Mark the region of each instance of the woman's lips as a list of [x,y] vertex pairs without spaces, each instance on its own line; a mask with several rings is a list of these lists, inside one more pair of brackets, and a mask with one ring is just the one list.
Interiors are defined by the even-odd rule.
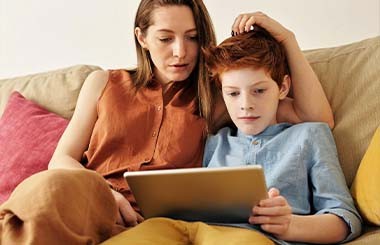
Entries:
[[183,70],[187,68],[188,64],[173,64],[175,65],[171,65],[169,66],[176,70]]

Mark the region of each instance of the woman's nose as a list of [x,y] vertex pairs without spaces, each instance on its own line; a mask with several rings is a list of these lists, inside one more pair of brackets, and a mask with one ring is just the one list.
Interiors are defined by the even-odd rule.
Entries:
[[178,41],[174,42],[173,47],[173,56],[180,58],[183,58],[186,54],[186,48],[184,42],[181,40],[176,40]]

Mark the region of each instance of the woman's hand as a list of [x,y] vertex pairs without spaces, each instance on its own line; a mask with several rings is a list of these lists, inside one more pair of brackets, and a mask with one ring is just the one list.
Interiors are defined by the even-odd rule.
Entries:
[[117,204],[118,208],[117,220],[117,224],[127,227],[135,226],[139,223],[140,223],[144,220],[142,216],[136,212],[134,210],[127,199],[120,193],[116,191],[111,189],[113,195]]
[[255,206],[252,210],[252,214],[249,219],[249,223],[254,224],[260,225],[263,230],[270,233],[274,234],[278,238],[285,236],[289,229],[290,224],[292,219],[292,210],[287,201],[282,195],[281,197],[279,190],[275,188],[271,188],[268,193],[269,198],[260,201],[259,205]]
[[253,25],[257,25],[263,28],[269,32],[279,43],[283,43],[290,38],[294,38],[294,33],[287,29],[279,23],[265,14],[261,12],[255,12],[253,13],[247,13],[241,14],[237,16],[232,27],[232,34],[239,34],[250,31]]

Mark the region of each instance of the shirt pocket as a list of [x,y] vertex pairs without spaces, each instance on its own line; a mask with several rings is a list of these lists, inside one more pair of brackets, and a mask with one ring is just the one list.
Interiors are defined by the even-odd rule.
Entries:
[[262,164],[264,168],[265,175],[268,188],[274,187],[280,190],[281,194],[289,199],[293,199],[298,196],[305,199],[305,196],[308,192],[308,172],[307,167],[302,157],[301,151],[267,151],[261,158],[263,159]]

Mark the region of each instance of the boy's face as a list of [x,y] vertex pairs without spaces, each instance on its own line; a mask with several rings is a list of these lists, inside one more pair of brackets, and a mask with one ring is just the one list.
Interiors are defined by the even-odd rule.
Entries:
[[269,126],[277,123],[276,117],[279,100],[285,98],[288,92],[290,84],[290,80],[288,76],[285,77],[280,88],[277,84],[264,69],[243,68],[225,71],[220,76],[223,97],[228,111],[232,120],[239,130],[246,134],[253,135],[259,134]]

